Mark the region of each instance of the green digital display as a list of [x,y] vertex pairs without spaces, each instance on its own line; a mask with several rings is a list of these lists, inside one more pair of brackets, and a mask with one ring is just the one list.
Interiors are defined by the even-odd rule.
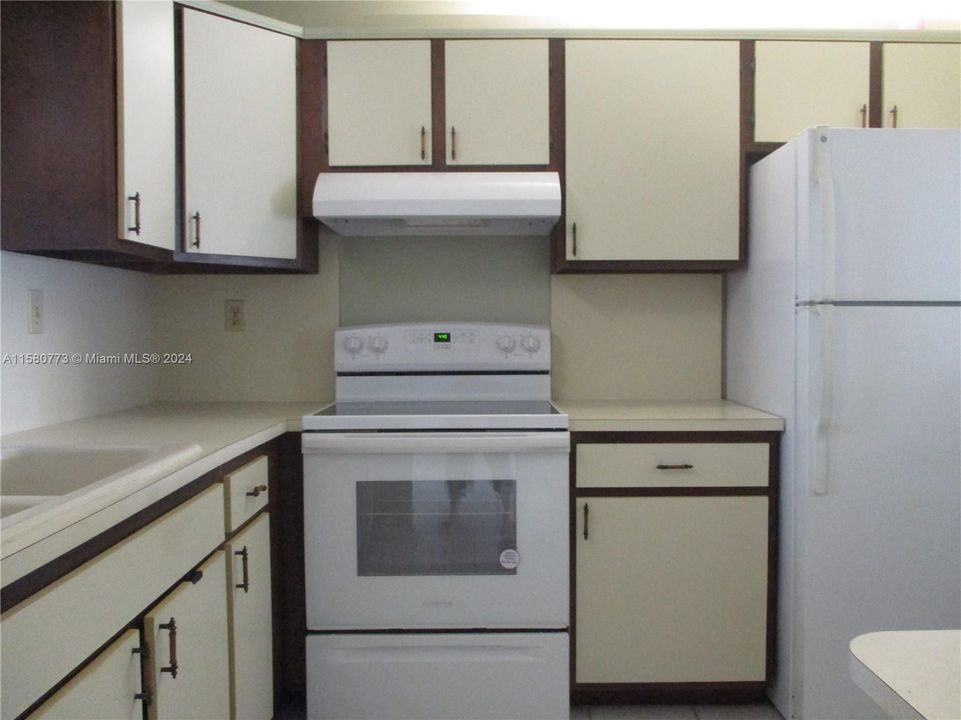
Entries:
[[451,339],[451,336],[449,332],[434,332],[434,343],[450,343]]

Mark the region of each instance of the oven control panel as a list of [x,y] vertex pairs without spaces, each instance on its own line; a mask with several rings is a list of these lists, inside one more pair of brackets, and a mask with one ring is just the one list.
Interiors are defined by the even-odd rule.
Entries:
[[547,326],[474,323],[437,322],[431,323],[371,325],[340,328],[335,332],[335,368],[337,372],[462,372],[493,370],[502,371],[547,371],[550,367],[550,330]]

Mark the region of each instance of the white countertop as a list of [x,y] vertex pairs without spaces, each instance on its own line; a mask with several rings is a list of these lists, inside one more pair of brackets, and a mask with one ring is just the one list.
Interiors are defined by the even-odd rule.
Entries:
[[555,400],[554,405],[569,415],[571,431],[628,431],[641,432],[664,431],[780,431],[784,429],[784,422],[782,418],[745,406],[725,400],[681,401],[654,401],[632,400],[617,401],[601,400]]
[[76,448],[132,446],[163,449],[179,449],[170,454],[162,475],[138,482],[136,478],[109,483],[94,493],[75,492],[31,509],[20,516],[11,516],[0,524],[0,554],[4,584],[17,579],[235,457],[289,431],[300,431],[302,417],[330,404],[322,401],[306,402],[278,402],[158,403],[1,436],[0,448]]
[[958,720],[961,716],[961,630],[925,630],[921,631],[890,631],[870,633],[856,637],[850,643],[850,670],[852,678],[879,706],[893,718],[920,718],[926,720]]

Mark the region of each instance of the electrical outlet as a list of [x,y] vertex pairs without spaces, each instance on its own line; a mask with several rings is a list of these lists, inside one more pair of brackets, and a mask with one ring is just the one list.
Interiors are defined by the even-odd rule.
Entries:
[[245,329],[244,302],[242,299],[229,299],[225,301],[225,330],[235,332],[243,332]]
[[31,334],[44,334],[44,315],[43,294],[42,290],[32,289],[28,291],[29,300],[28,307],[28,332]]

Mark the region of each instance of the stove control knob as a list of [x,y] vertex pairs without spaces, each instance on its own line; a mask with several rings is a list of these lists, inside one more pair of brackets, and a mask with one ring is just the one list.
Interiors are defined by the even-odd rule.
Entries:
[[353,356],[360,352],[363,347],[363,342],[361,338],[354,335],[351,335],[346,338],[344,342],[344,349],[352,356]]
[[522,338],[522,346],[527,352],[532,353],[536,352],[540,348],[541,344],[540,339],[533,335],[529,334]]
[[506,335],[502,335],[497,338],[496,343],[497,348],[503,352],[508,353],[512,352],[515,347],[515,340],[512,336]]
[[388,341],[386,337],[380,335],[371,337],[368,341],[368,346],[371,351],[377,355],[379,355],[385,352],[388,346]]

